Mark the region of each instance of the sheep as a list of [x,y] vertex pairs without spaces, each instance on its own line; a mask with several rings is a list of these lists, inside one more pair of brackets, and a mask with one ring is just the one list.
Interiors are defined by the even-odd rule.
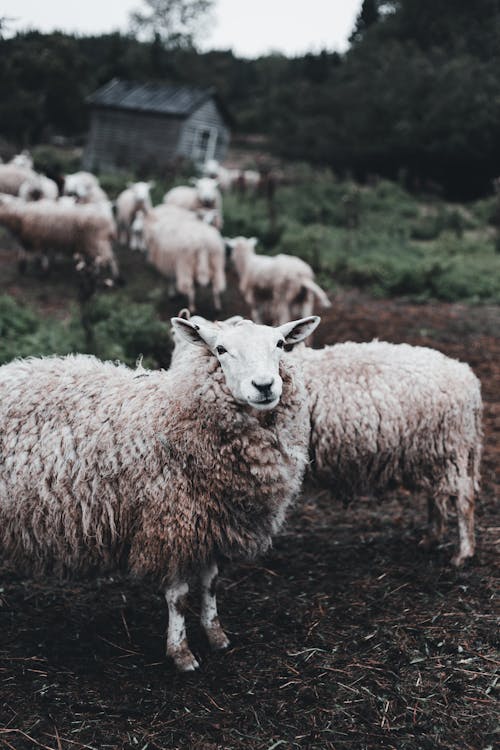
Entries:
[[9,163],[16,166],[24,169],[33,170],[34,163],[31,155],[28,150],[24,150],[19,154],[13,156]]
[[99,182],[96,176],[89,172],[81,171],[64,176],[65,177],[64,181],[63,194],[66,195],[71,195],[78,196],[79,191],[84,193],[90,191],[94,188],[99,188]]
[[112,248],[111,241],[114,235],[114,226],[107,216],[92,206],[84,207],[66,205],[63,203],[45,200],[27,203],[21,199],[8,196],[0,196],[0,223],[12,231],[25,250],[39,253],[44,257],[55,251],[80,255],[102,270],[108,269],[114,279],[118,278],[118,266]]
[[203,166],[203,176],[217,180],[218,187],[221,191],[225,192],[230,190],[242,182],[243,176],[241,170],[237,169],[231,169],[221,166],[216,159],[209,159]]
[[217,180],[209,178],[202,178],[198,179],[193,179],[194,186],[178,186],[173,188],[166,193],[163,198],[163,203],[176,206],[194,212],[217,211],[217,219],[213,222],[217,229],[221,230],[223,225],[222,204],[222,198],[217,186]]
[[147,211],[152,208],[152,204],[150,195],[150,191],[154,184],[153,182],[139,182],[135,183],[129,183],[128,187],[120,193],[116,200],[116,211],[118,234],[118,240],[122,245],[129,246],[131,239],[130,234],[131,228],[135,215],[138,210]]
[[312,313],[315,297],[325,309],[330,303],[325,293],[314,281],[314,274],[310,266],[302,260],[294,256],[281,254],[272,257],[255,254],[256,238],[235,237],[237,238],[225,240],[231,249],[231,254],[239,279],[239,288],[251,310],[251,316],[257,322],[281,323],[295,314],[304,317]]
[[10,163],[6,164],[0,164],[0,193],[17,196],[22,185],[28,180],[36,179],[37,173],[26,167],[20,166]]
[[457,567],[474,554],[474,495],[479,489],[482,440],[480,383],[468,365],[428,348],[377,341],[366,343],[342,343],[316,350],[304,347],[295,351],[293,357],[303,374],[309,397],[311,429],[311,454],[310,475],[337,495],[347,497],[361,493],[382,493],[394,483],[427,491],[430,527],[426,543],[438,542],[443,536],[449,497],[456,497],[459,538],[459,547],[451,562]]
[[265,551],[283,523],[286,510],[299,491],[307,459],[309,432],[305,386],[283,346],[300,341],[316,327],[320,318],[312,317],[273,328],[242,321],[227,331],[173,317],[171,326],[190,343],[190,350],[172,371],[134,371],[121,364],[104,363],[87,354],[17,360],[0,368],[0,549],[5,561],[27,575],[56,574],[70,576],[103,573],[119,567],[136,576],[151,579],[164,588],[169,613],[167,652],[179,670],[190,671],[199,667],[186,638],[184,608],[191,578],[200,576],[202,596],[201,621],[213,649],[224,649],[229,643],[218,618],[215,591],[218,561],[223,558],[251,558]]
[[145,214],[138,210],[131,229],[132,236],[131,247],[139,249],[144,245],[147,249],[148,261],[159,271],[171,281],[170,293],[173,294],[173,281],[178,292],[187,296],[189,309],[195,310],[195,282],[204,287],[211,282],[214,308],[221,310],[221,294],[225,291],[226,285],[225,270],[225,245],[220,233],[213,227],[197,219],[194,213],[169,205],[162,205]]
[[[311,427],[309,477],[339,497],[347,500],[360,493],[383,494],[390,486],[400,485],[424,490],[428,496],[429,530],[422,543],[429,545],[440,541],[444,533],[449,497],[456,497],[459,538],[459,549],[451,562],[458,567],[475,553],[474,519],[474,495],[479,491],[482,444],[482,404],[480,383],[468,365],[429,348],[377,341],[368,343],[342,343],[316,350],[301,345],[295,348],[291,356],[303,376],[308,396]],[[182,354],[186,344],[175,338],[172,367]],[[198,325],[209,323],[203,318],[181,310],[181,315]],[[239,316],[211,324],[220,328],[235,326]]]
[[43,199],[57,201],[59,194],[59,190],[56,182],[44,175],[35,173],[32,177],[25,180],[20,186],[18,194],[21,199],[28,201],[33,201]]

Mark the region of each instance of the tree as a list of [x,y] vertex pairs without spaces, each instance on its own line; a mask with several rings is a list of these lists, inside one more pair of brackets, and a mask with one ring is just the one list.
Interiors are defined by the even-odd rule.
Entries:
[[132,33],[151,40],[160,40],[165,47],[173,48],[184,47],[192,47],[201,32],[201,20],[212,9],[214,0],[142,0],[145,7],[144,11],[138,10],[130,13],[130,25]]
[[349,38],[350,43],[358,42],[363,38],[364,34],[368,28],[378,22],[380,18],[379,0],[363,0],[361,9],[357,17],[354,29]]

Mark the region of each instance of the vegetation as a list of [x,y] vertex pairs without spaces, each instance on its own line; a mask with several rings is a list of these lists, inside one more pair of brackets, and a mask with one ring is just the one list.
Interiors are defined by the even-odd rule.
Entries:
[[63,355],[73,352],[92,353],[104,360],[118,360],[133,367],[140,360],[146,368],[168,367],[171,346],[167,326],[160,321],[153,305],[135,303],[118,294],[111,296],[102,294],[93,299],[88,315],[92,333],[92,346],[88,345],[82,321],[81,312],[75,309],[69,320],[64,322],[51,317],[41,317],[32,309],[28,309],[7,295],[0,296],[0,365],[16,357],[33,356],[43,356],[53,354]]
[[418,200],[397,183],[381,180],[361,187],[352,182],[339,180],[328,170],[318,171],[304,165],[296,172],[300,177],[299,184],[279,189],[276,196],[277,223],[272,221],[265,202],[232,195],[226,201],[226,234],[256,235],[261,241],[261,252],[281,252],[298,255],[311,263],[324,286],[333,290],[336,285],[356,286],[378,296],[406,295],[419,300],[434,298],[449,301],[463,300],[500,302],[500,255],[497,251],[497,231],[494,225],[496,199],[464,205],[450,204],[441,199]]
[[[333,168],[338,174],[350,174],[363,181],[376,174],[400,180],[409,190],[445,191],[447,197],[470,199],[486,193],[500,169],[500,144],[497,134],[500,110],[500,0],[478,0],[475,4],[454,0],[365,0],[351,36],[351,46],[344,55],[327,51],[289,59],[277,53],[254,60],[237,59],[230,50],[198,54],[193,47],[180,42],[173,48],[152,14],[138,12],[144,23],[138,37],[114,33],[91,38],[57,33],[22,32],[11,38],[0,38],[0,134],[19,146],[31,145],[59,135],[84,138],[89,120],[84,97],[113,77],[176,82],[215,87],[235,119],[236,132],[263,134],[274,154]],[[189,6],[201,32],[210,3],[205,0],[148,0],[149,4],[160,9]],[[151,30],[149,41],[140,40]]]

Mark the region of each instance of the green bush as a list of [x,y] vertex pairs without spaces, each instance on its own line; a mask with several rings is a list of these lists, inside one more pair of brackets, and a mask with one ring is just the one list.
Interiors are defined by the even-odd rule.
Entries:
[[159,320],[152,305],[133,303],[116,295],[101,295],[91,300],[83,316],[88,324],[91,335],[90,343],[84,331],[81,311],[76,309],[68,323],[49,318],[44,318],[17,302],[11,297],[4,295],[0,297],[0,364],[5,363],[17,357],[54,355],[63,355],[71,352],[92,353],[104,360],[118,360],[132,367],[141,356],[146,368],[168,367],[172,346],[168,326]]
[[35,147],[32,151],[32,155],[34,162],[34,167],[36,171],[53,175],[58,174],[64,175],[74,172],[80,169],[81,159],[81,151],[78,149],[57,148],[59,147],[48,145],[41,145]]
[[0,364],[6,363],[16,357],[39,356],[54,354],[65,354],[79,350],[83,347],[83,333],[71,323],[65,323],[48,318],[42,318],[33,311],[18,303],[11,297],[3,294],[0,298]]

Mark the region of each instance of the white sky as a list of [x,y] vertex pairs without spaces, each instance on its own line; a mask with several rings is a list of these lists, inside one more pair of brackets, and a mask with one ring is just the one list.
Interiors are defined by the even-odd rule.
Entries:
[[[342,51],[346,49],[348,38],[363,0],[216,0],[213,15],[213,31],[203,42],[202,49],[232,49],[238,56],[255,57],[270,51],[278,51],[291,55],[324,49]],[[127,29],[129,12],[141,6],[141,0],[86,0],[79,2],[64,0],[0,0],[0,16],[15,20],[8,25],[11,31],[30,28],[46,31],[57,29],[84,34]]]

